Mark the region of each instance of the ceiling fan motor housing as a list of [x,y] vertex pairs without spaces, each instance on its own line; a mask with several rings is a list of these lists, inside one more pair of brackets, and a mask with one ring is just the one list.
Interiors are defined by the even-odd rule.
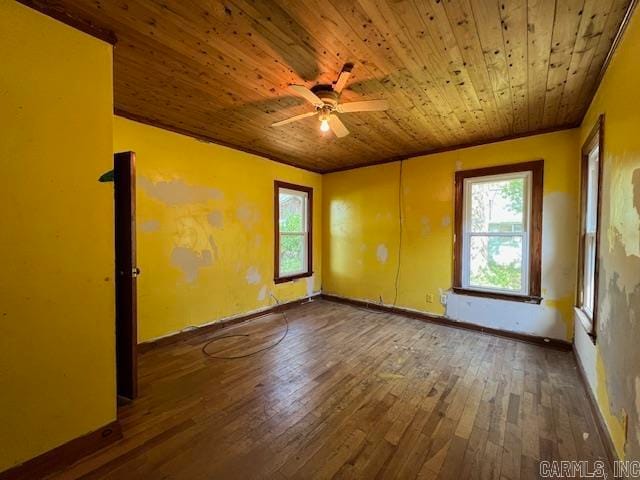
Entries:
[[332,85],[317,85],[313,87],[312,86],[311,91],[319,97],[323,101],[325,105],[328,105],[334,108],[337,106],[339,99],[339,94],[333,90]]

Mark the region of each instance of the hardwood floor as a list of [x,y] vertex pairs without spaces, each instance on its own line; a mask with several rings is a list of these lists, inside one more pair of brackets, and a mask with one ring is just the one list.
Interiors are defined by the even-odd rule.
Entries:
[[208,339],[225,334],[251,334],[222,340],[208,346],[208,353],[225,356],[243,354],[278,341],[284,332],[283,318],[277,314],[146,352],[140,359],[140,398],[119,410],[124,439],[51,478],[126,479],[371,478],[494,478],[505,479],[537,478],[539,459],[607,460],[572,354],[507,339],[319,300],[287,310],[290,332],[276,347],[248,358],[225,360],[208,358],[201,349]]

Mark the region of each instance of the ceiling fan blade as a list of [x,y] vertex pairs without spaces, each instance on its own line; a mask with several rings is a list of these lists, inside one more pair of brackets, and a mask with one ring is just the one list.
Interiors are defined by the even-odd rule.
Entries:
[[276,122],[271,125],[272,127],[276,127],[290,123],[298,121],[311,116],[317,115],[318,111],[313,111],[315,112],[309,112],[291,117],[287,119],[277,122]]
[[322,106],[323,102],[318,96],[305,86],[301,85],[291,84],[293,85],[289,85],[289,88],[298,95],[302,97],[315,106]]
[[353,68],[353,64],[347,62],[343,67],[336,82],[334,82],[333,90],[337,93],[340,93],[346,85],[347,82],[351,74]]
[[335,114],[331,114],[328,119],[329,125],[331,129],[336,136],[340,138],[345,136],[349,134],[349,131],[343,123]]
[[372,100],[370,101],[359,101],[346,103],[338,105],[337,110],[341,113],[361,112],[374,111],[386,111],[389,107],[387,100]]

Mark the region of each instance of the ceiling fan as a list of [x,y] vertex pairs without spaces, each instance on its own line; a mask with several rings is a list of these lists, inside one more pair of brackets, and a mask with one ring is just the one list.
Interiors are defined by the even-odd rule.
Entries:
[[340,95],[350,76],[354,65],[348,62],[343,67],[336,81],[332,85],[319,84],[310,89],[302,85],[289,85],[289,89],[309,102],[315,107],[314,111],[294,116],[279,122],[275,122],[271,126],[276,127],[298,121],[308,117],[318,115],[320,122],[320,131],[327,132],[330,128],[337,137],[344,137],[350,133],[337,114],[357,112],[363,112],[384,111],[388,109],[388,102],[384,100],[356,101],[357,102],[339,103]]

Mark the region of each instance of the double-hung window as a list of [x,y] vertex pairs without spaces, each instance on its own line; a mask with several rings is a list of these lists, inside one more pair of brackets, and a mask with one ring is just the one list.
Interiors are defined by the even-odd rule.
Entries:
[[274,185],[275,191],[275,249],[274,282],[279,283],[312,275],[312,212],[313,192],[312,188],[276,181]]
[[532,302],[540,302],[540,258],[543,161],[508,165],[475,170],[460,171],[456,173],[456,217],[454,290],[460,293]]
[[577,304],[580,319],[589,334],[595,334],[595,320],[597,308],[598,254],[599,196],[602,167],[602,136],[603,120],[601,116],[582,148],[581,183],[581,232],[579,254]]

